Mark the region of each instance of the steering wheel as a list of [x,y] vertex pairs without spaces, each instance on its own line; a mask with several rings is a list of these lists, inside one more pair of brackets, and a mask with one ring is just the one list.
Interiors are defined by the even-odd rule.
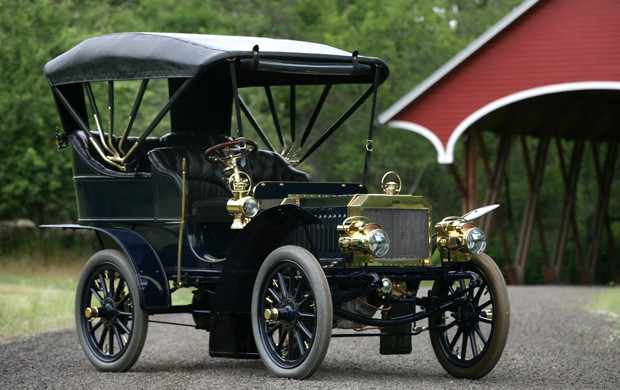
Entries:
[[[240,156],[240,153],[235,153],[230,150],[234,146],[238,146],[245,142],[246,145],[248,156],[252,155],[258,150],[258,146],[256,142],[248,139],[243,140],[235,140],[223,142],[215,145],[207,149],[204,153],[205,158],[209,161],[213,163],[218,163],[224,165],[228,165],[232,158]],[[225,150],[226,156],[221,157],[214,154],[216,152],[221,150]]]

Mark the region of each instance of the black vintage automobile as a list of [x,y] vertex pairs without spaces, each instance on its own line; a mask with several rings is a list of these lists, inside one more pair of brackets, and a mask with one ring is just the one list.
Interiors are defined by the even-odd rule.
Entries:
[[[471,222],[497,206],[486,206],[460,217],[448,217],[433,225],[430,204],[424,197],[400,194],[401,178],[390,171],[382,179],[382,193],[370,194],[365,184],[373,146],[372,137],[377,91],[389,74],[385,61],[314,43],[266,38],[154,33],[119,33],[88,39],[46,64],[44,72],[52,89],[62,125],[56,136],[59,149],[70,145],[79,223],[52,227],[92,230],[102,248],[87,261],[78,283],[75,312],[78,337],[87,358],[100,371],[130,370],[142,351],[150,317],[162,313],[192,313],[196,328],[210,332],[209,353],[214,357],[261,358],[268,370],[276,376],[304,379],[312,375],[322,363],[332,337],[380,336],[380,354],[411,354],[413,336],[428,331],[435,354],[446,371],[455,377],[478,378],[490,373],[503,352],[509,329],[509,300],[503,276],[491,258],[485,254],[485,234]],[[358,141],[363,163],[360,182],[319,182],[298,167],[339,130],[363,104],[370,113],[368,131],[363,131]],[[319,125],[322,113],[340,101],[335,89],[359,87],[359,98],[343,107],[330,125]],[[316,103],[306,113],[305,127],[298,126],[297,101],[314,93]],[[172,305],[172,293],[184,288],[193,289],[192,304]]]

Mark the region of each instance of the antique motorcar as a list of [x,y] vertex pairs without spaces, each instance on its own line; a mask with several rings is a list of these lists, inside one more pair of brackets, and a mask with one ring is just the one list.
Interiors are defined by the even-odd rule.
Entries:
[[[485,253],[486,236],[472,221],[498,207],[492,205],[433,223],[430,203],[424,196],[400,194],[401,178],[396,172],[387,172],[381,181],[381,193],[369,193],[366,183],[373,149],[373,128],[378,89],[390,74],[386,62],[321,44],[281,39],[165,33],[117,33],[88,39],[47,63],[44,72],[52,90],[63,130],[55,129],[58,149],[70,146],[78,216],[77,224],[47,225],[55,228],[91,230],[102,248],[86,262],[78,283],[74,310],[78,337],[87,359],[100,371],[126,371],[134,365],[144,346],[149,321],[158,314],[191,313],[195,328],[209,331],[209,354],[214,357],[259,358],[275,376],[302,379],[312,376],[325,358],[332,337],[380,337],[380,354],[408,354],[413,352],[412,336],[428,332],[436,356],[443,368],[454,377],[479,378],[492,371],[503,351],[509,330],[509,300],[503,276],[494,261]],[[329,145],[328,141],[355,118],[362,117],[364,126],[357,139],[347,141],[360,149],[360,179],[356,182],[315,181],[322,173],[304,171],[306,159]],[[174,292],[191,291],[191,303],[173,304]],[[360,97],[344,105],[338,91],[358,90]],[[331,122],[323,119],[324,112],[339,112]],[[310,109],[297,107],[315,97]],[[330,150],[321,157],[339,160]]]

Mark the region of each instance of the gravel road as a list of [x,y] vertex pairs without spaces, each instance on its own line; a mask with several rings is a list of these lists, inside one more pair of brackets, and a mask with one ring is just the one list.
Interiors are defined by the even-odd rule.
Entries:
[[[295,381],[276,378],[269,375],[259,360],[236,360],[211,358],[208,354],[208,334],[188,327],[151,324],[145,347],[139,360],[131,371],[124,373],[102,373],[95,370],[83,355],[74,329],[47,333],[23,340],[0,343],[0,386],[6,389],[158,389],[255,388],[385,389],[396,388],[442,389],[452,388],[465,389],[491,388],[528,389],[618,389],[620,385],[620,321],[609,316],[586,311],[589,297],[597,288],[573,287],[511,287],[509,291],[512,309],[510,335],[502,358],[490,374],[477,381],[457,380],[445,373],[434,356],[428,336],[424,334],[413,338],[414,354],[398,356],[381,356],[378,352],[378,340],[374,338],[352,339],[333,339],[322,367],[307,381]],[[155,317],[160,320],[191,321],[187,315]]]

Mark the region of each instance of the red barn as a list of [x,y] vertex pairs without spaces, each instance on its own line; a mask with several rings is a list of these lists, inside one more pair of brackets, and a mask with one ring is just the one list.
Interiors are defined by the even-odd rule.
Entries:
[[[613,235],[608,211],[617,157],[617,146],[620,136],[620,0],[527,0],[446,64],[380,115],[379,121],[393,127],[411,131],[427,138],[437,150],[439,164],[449,164],[463,194],[465,208],[476,207],[478,195],[478,160],[483,159],[489,185],[486,189],[485,202],[493,202],[497,200],[506,169],[506,163],[513,141],[529,137],[539,140],[536,155],[531,158],[525,151],[523,159],[527,167],[530,188],[522,220],[516,254],[506,253],[508,275],[512,282],[523,283],[532,232],[538,224],[538,202],[551,140],[570,140],[573,146],[571,156],[564,156],[558,145],[562,167],[565,193],[552,252],[545,254],[544,277],[547,282],[558,282],[565,254],[564,250],[570,235],[579,242],[579,234],[575,222],[575,189],[580,179],[579,173],[586,146],[591,147],[595,167],[599,190],[596,215],[592,217],[594,224],[588,228],[593,238],[586,246],[577,245],[580,278],[585,283],[592,280],[600,247],[601,235],[605,233],[613,246]],[[501,140],[492,167],[480,134],[487,131],[498,133]],[[463,163],[458,166],[454,163],[455,146],[463,134],[468,134]],[[612,246],[612,267],[618,278],[617,258]],[[544,233],[540,232],[542,250],[548,251]],[[457,172],[462,165],[464,178]]]

